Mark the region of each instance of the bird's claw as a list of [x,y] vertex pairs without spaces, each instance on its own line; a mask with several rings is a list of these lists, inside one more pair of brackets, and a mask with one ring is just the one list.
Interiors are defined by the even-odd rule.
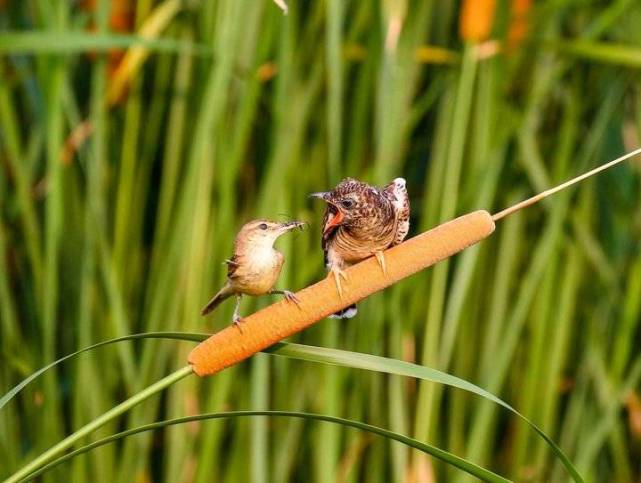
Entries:
[[240,316],[236,314],[234,314],[232,318],[233,325],[237,327],[242,334],[243,332],[242,327],[241,325],[243,321],[243,318]]
[[283,295],[285,299],[289,302],[293,302],[294,303],[300,308],[300,301],[296,295],[292,292],[288,290],[283,290]]
[[376,251],[374,254],[381,268],[384,275],[388,275],[387,274],[385,259],[384,255],[382,251]]
[[348,278],[345,272],[339,268],[335,267],[331,267],[330,271],[333,275],[338,293],[340,298],[343,299],[343,291],[342,284],[340,279],[343,278],[347,282]]

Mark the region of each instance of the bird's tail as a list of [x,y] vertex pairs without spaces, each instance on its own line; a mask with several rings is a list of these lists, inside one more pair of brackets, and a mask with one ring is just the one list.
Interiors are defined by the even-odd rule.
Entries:
[[212,311],[222,302],[229,297],[234,293],[229,284],[227,283],[207,304],[201,311],[201,315],[204,316],[208,314]]
[[354,317],[357,313],[357,308],[356,304],[352,304],[352,305],[335,313],[331,315],[330,314],[330,318],[339,319],[348,319]]

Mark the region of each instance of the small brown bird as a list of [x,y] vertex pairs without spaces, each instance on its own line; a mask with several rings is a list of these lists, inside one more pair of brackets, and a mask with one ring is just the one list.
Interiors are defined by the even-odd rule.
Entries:
[[[327,203],[323,224],[322,244],[326,266],[334,277],[339,295],[342,296],[341,278],[348,280],[343,269],[373,255],[377,257],[382,270],[386,272],[383,250],[401,243],[408,234],[410,209],[405,179],[397,178],[383,188],[378,188],[351,178],[346,178],[330,192],[313,193],[312,196],[322,199]],[[357,314],[356,306],[353,305],[332,316],[336,318],[350,318]]]
[[240,302],[243,294],[258,296],[266,294],[283,294],[288,301],[298,303],[294,294],[287,290],[277,290],[273,288],[280,274],[284,259],[284,255],[273,247],[275,240],[285,233],[297,228],[303,228],[305,223],[298,221],[279,223],[266,220],[253,220],[243,226],[235,239],[233,256],[224,262],[228,265],[227,282],[223,287],[208,303],[203,309],[201,314],[206,315],[216,308],[220,303],[232,295],[236,296],[236,304],[232,320],[238,326],[242,319],[239,314]]

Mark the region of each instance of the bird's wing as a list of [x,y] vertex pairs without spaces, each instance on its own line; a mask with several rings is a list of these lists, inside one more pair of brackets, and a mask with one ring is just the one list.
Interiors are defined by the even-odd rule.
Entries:
[[410,208],[409,197],[407,192],[405,179],[401,178],[397,178],[383,188],[382,192],[390,201],[393,205],[397,221],[397,226],[394,240],[390,246],[394,246],[400,244],[405,238],[409,231]]
[[333,237],[337,228],[336,226],[326,233],[325,232],[325,227],[329,221],[330,213],[329,208],[325,208],[323,221],[321,227],[322,231],[321,246],[323,251],[324,259],[324,265],[327,266],[328,264],[328,250],[330,241]]
[[227,274],[228,278],[233,278],[238,267],[239,266],[236,255],[233,255],[232,257],[224,262],[228,267]]

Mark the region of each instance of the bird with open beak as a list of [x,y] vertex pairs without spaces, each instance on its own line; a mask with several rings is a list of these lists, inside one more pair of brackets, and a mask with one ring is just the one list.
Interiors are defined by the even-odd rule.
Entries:
[[[348,281],[343,269],[371,256],[376,256],[384,274],[386,270],[383,251],[402,242],[408,233],[410,209],[405,179],[397,178],[382,189],[351,178],[346,178],[331,191],[310,194],[327,202],[322,229],[322,245],[326,266],[335,280],[339,297],[343,295],[341,279]],[[353,305],[331,316],[337,318],[350,318],[357,314],[356,306]]]
[[299,303],[294,294],[287,290],[275,290],[274,286],[280,274],[284,261],[284,255],[273,247],[274,242],[282,235],[296,228],[303,228],[306,223],[299,221],[293,221],[278,223],[266,220],[253,220],[243,226],[235,239],[233,256],[224,262],[228,265],[227,282],[223,287],[208,303],[202,310],[202,315],[206,315],[216,308],[221,302],[233,295],[236,299],[236,304],[232,319],[234,324],[240,327],[241,317],[239,313],[240,302],[243,294],[256,296],[268,294],[282,294],[288,301]]

